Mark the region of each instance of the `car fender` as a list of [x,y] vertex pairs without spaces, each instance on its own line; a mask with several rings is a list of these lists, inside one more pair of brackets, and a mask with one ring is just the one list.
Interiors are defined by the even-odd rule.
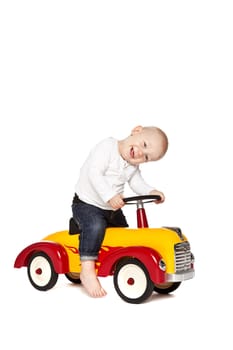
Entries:
[[144,264],[148,272],[153,283],[165,283],[165,272],[161,270],[159,266],[159,262],[162,257],[158,252],[151,248],[142,246],[126,247],[106,247],[106,246],[101,249],[97,265],[97,272],[98,276],[106,276],[114,274],[114,268],[119,260],[124,259],[122,258],[132,257],[139,260]]
[[54,268],[57,273],[65,273],[69,272],[69,264],[68,255],[64,247],[58,243],[51,241],[40,241],[42,242],[37,242],[32,244],[28,246],[20,252],[16,258],[14,265],[15,268],[19,268],[24,266],[28,266],[28,262],[31,255],[37,252],[41,251],[47,254],[51,260],[53,264]]

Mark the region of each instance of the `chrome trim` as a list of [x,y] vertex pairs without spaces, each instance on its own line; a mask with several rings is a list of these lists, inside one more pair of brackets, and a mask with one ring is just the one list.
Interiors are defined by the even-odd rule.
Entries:
[[144,208],[144,204],[142,200],[138,200],[136,204],[137,209],[143,209]]
[[193,269],[182,273],[170,274],[166,274],[166,282],[180,282],[185,280],[192,279],[194,277],[195,273],[195,272]]
[[175,250],[175,272],[179,274],[190,270],[191,268],[192,270],[192,261],[191,254],[190,245],[188,241],[184,241],[186,242],[183,242],[175,244],[174,248]]

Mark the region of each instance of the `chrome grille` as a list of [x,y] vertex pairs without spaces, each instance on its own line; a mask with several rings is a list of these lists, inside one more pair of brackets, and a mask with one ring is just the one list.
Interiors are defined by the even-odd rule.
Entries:
[[190,246],[189,242],[183,242],[175,245],[175,259],[176,273],[178,273],[189,270],[191,267],[191,255]]

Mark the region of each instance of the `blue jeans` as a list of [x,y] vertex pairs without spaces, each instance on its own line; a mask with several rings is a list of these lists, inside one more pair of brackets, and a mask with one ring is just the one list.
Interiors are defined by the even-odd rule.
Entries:
[[128,224],[124,215],[121,209],[115,211],[111,210],[104,210],[95,206],[86,203],[78,199],[72,205],[73,218],[78,222],[81,231],[79,238],[79,252],[81,261],[88,260],[95,260],[98,258],[98,254],[105,235],[105,229],[108,227],[128,227]]

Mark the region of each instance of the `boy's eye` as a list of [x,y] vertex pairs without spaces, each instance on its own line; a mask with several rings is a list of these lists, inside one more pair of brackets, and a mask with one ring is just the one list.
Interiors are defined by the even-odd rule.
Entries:
[[[147,144],[144,140],[143,144],[144,148],[147,148]],[[147,163],[148,159],[148,155],[143,156],[145,157],[145,160]]]

